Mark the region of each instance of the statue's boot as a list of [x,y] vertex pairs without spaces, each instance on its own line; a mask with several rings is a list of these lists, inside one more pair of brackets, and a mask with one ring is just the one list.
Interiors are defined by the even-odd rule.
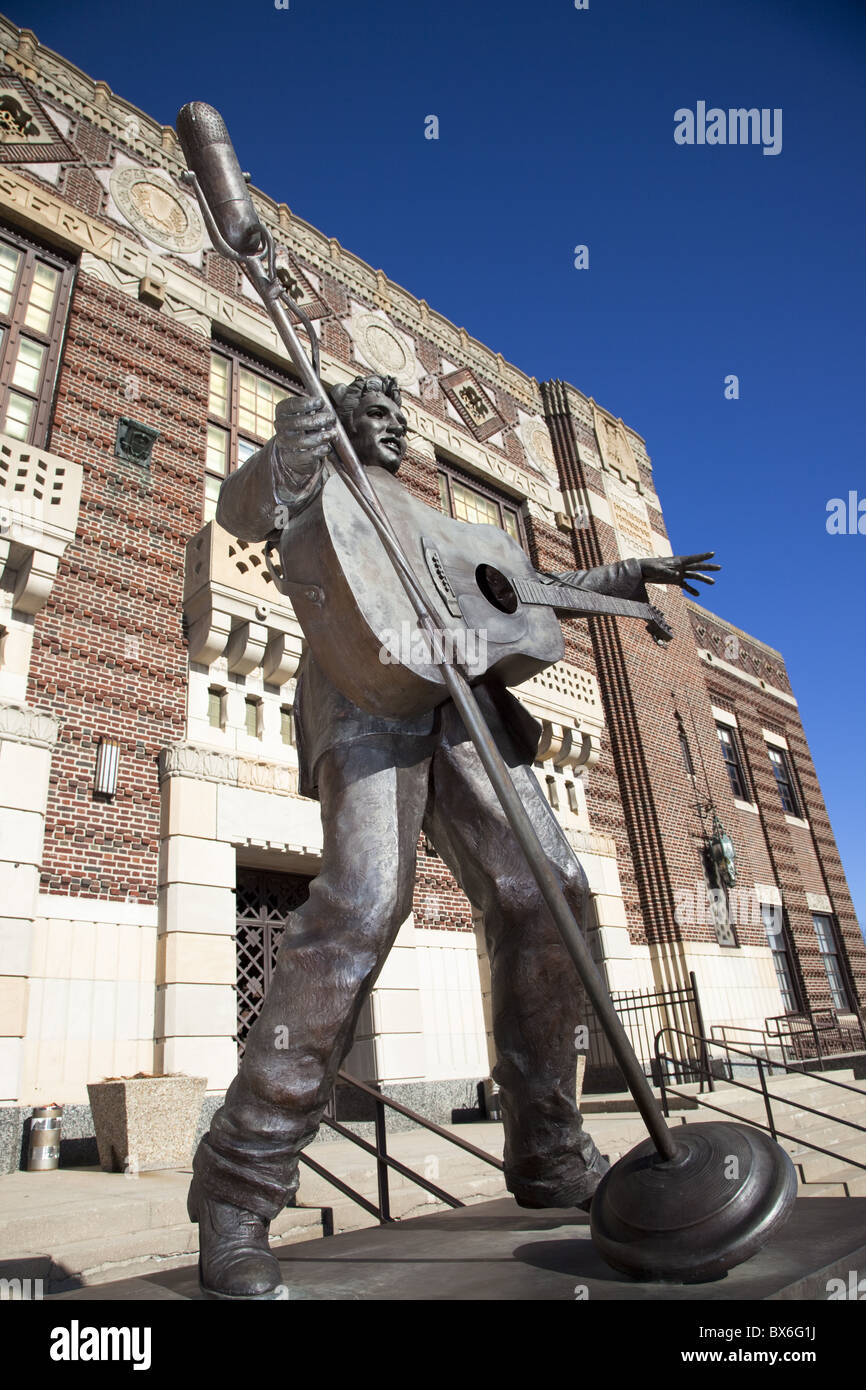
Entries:
[[270,1251],[268,1240],[269,1223],[252,1212],[203,1195],[193,1181],[187,1203],[190,1219],[199,1225],[199,1279],[203,1291],[211,1296],[224,1299],[250,1299],[271,1300],[286,1297],[279,1264]]
[[599,1154],[596,1160],[572,1181],[545,1182],[537,1179],[530,1181],[509,1178],[506,1185],[520,1207],[531,1209],[556,1208],[575,1208],[589,1213],[595,1190],[610,1165],[608,1156]]

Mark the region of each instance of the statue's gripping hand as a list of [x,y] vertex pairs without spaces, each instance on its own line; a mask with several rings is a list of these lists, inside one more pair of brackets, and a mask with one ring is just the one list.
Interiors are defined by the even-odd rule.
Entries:
[[300,493],[308,495],[315,489],[336,432],[336,417],[332,406],[321,398],[302,395],[287,398],[278,403],[275,412],[275,482],[278,494],[296,496]]

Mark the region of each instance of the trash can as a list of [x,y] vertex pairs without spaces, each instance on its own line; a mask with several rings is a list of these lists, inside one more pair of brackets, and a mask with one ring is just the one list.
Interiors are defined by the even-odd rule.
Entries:
[[499,1096],[499,1087],[491,1078],[487,1078],[480,1085],[483,1108],[487,1120],[500,1122],[502,1117]]
[[62,1106],[51,1104],[33,1109],[30,1129],[27,1171],[32,1172],[52,1170],[59,1168]]

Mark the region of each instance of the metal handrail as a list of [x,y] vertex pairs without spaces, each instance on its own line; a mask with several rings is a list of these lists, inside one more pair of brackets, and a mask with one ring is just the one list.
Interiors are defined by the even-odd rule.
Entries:
[[[826,1084],[851,1091],[858,1095],[863,1096],[864,1092],[862,1088],[829,1077],[824,1073],[813,1073],[820,1076],[822,1084]],[[717,1046],[723,1046],[727,1052],[733,1052],[759,1063],[761,1059],[752,1053],[728,1043],[721,1044],[715,1039]],[[798,1075],[809,1075],[813,1074],[805,1071],[802,1067],[782,1061],[774,1061],[772,1065]],[[671,1026],[666,1026],[658,1030],[656,1037],[656,1045],[663,1032],[678,1032],[697,1041],[708,1042],[698,1035],[686,1033],[686,1030],[675,1029]],[[664,1058],[671,1061],[674,1066],[678,1063],[676,1057]],[[731,1084],[742,1086],[744,1083],[736,1081],[731,1078]],[[789,1103],[782,1097],[774,1097],[781,1103]]]
[[499,1160],[407,1107],[340,1070],[337,1079],[374,1100],[376,1143],[372,1144],[328,1115],[323,1116],[323,1123],[340,1135],[376,1158],[379,1201],[376,1205],[304,1153],[299,1154],[300,1161],[377,1219],[382,1224],[394,1223],[390,1208],[389,1170],[393,1169],[435,1197],[453,1208],[463,1207],[465,1203],[388,1154],[385,1106],[503,1173],[505,1165]]
[[[852,1026],[841,1021],[845,1016],[855,1021],[862,1041],[866,1045],[866,1029],[861,1012],[856,1009],[841,1011],[835,1009],[813,1010],[801,1010],[796,1013],[771,1016],[766,1019],[766,1037],[778,1040],[782,1047],[793,1049],[797,1043],[811,1036],[814,1042],[816,1058],[835,1055],[831,1052],[826,1053],[822,1050],[821,1035],[856,1031]],[[776,1024],[775,1030],[770,1026]]]
[[[773,1139],[784,1138],[852,1166],[866,1171],[865,1163],[834,1150],[829,1150],[800,1135],[794,1135],[778,1129],[772,1113],[772,1102],[786,1105],[866,1134],[866,1127],[855,1122],[781,1096],[771,1094],[767,1088],[764,1059],[741,1048],[714,1040],[728,1052],[746,1057],[757,1065],[760,1087],[751,1086],[730,1076],[729,1084],[762,1096],[767,1118],[767,1125],[755,1120],[748,1121],[756,1127],[768,1131]],[[665,1115],[669,1116],[668,1094],[682,1098],[684,1094],[665,1082],[665,1070],[661,1063],[676,1065],[676,1059],[663,1051],[660,1044],[664,1033],[684,1034],[685,1031],[666,1026],[658,1030],[655,1037],[655,1053],[657,1062],[662,1106]],[[820,1082],[851,1091],[862,1097],[866,1093],[861,1088],[828,1077],[822,1072]],[[700,1105],[734,1119],[741,1119],[736,1113],[697,1097],[691,1097]],[[800,1067],[791,1066],[783,1062],[768,1063],[772,1071],[772,1066],[782,1066],[785,1071],[798,1075],[810,1075]],[[696,1035],[687,1035],[697,1041]]]

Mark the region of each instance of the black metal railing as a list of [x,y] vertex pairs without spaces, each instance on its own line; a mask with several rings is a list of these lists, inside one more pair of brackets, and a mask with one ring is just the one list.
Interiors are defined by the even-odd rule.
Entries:
[[780,1048],[784,1059],[794,1061],[805,1061],[866,1051],[866,1031],[861,1013],[852,1011],[845,1013],[830,1009],[770,1017],[765,1021],[767,1038]]
[[[729,1059],[727,1080],[731,1085],[761,1096],[766,1114],[766,1125],[755,1119],[749,1119],[748,1123],[767,1131],[774,1140],[784,1139],[835,1159],[840,1163],[866,1171],[866,1162],[841,1153],[836,1149],[826,1149],[807,1136],[792,1134],[780,1128],[772,1108],[773,1102],[793,1108],[866,1135],[866,1126],[849,1119],[818,1109],[792,1097],[774,1095],[768,1090],[767,1075],[773,1076],[775,1067],[789,1074],[810,1075],[803,1068],[780,1059],[771,1060],[729,1043],[720,1044],[717,1039],[715,1045],[724,1047],[726,1053],[747,1059],[742,1065],[757,1072],[758,1085],[754,1086],[735,1076]],[[661,1104],[665,1115],[670,1114],[668,1097],[684,1095],[671,1086],[667,1076],[667,1066],[676,1064],[676,1058],[667,1055],[661,1045],[663,1035],[676,1030],[661,1028],[655,1038],[655,1055],[657,1060]],[[820,1083],[853,1093],[863,1099],[866,1095],[862,1088],[821,1074]],[[741,1115],[703,1098],[692,1096],[698,1105],[736,1120],[743,1120]],[[709,1071],[711,1064],[706,1039],[693,1038],[692,1042],[704,1042],[704,1057]]]
[[[699,1081],[703,1090],[703,1078],[709,1071],[706,1056],[705,1031],[695,972],[689,972],[689,985],[665,990],[610,991],[611,1000],[646,1075],[658,1084],[654,1040],[660,1028],[670,1027],[685,1037],[694,1036],[700,1040],[696,1047],[685,1041],[676,1060],[677,1082]],[[585,1091],[625,1089],[625,1082],[605,1033],[589,1004],[587,1004],[587,1023],[589,1034]]]
[[[378,1203],[373,1202],[313,1159],[305,1151],[300,1154],[301,1162],[376,1219],[382,1224],[392,1223],[395,1219],[391,1214],[389,1173],[392,1169],[453,1209],[463,1207],[465,1203],[423,1175],[418,1173],[388,1153],[387,1144],[386,1107],[392,1110],[500,1172],[505,1170],[501,1161],[375,1089],[341,1071],[337,1074],[339,1082],[352,1088],[372,1101],[374,1105],[375,1145],[355,1133],[329,1114],[324,1114],[322,1122],[340,1136],[357,1146],[376,1160]],[[325,1233],[333,1234],[333,1222]]]

